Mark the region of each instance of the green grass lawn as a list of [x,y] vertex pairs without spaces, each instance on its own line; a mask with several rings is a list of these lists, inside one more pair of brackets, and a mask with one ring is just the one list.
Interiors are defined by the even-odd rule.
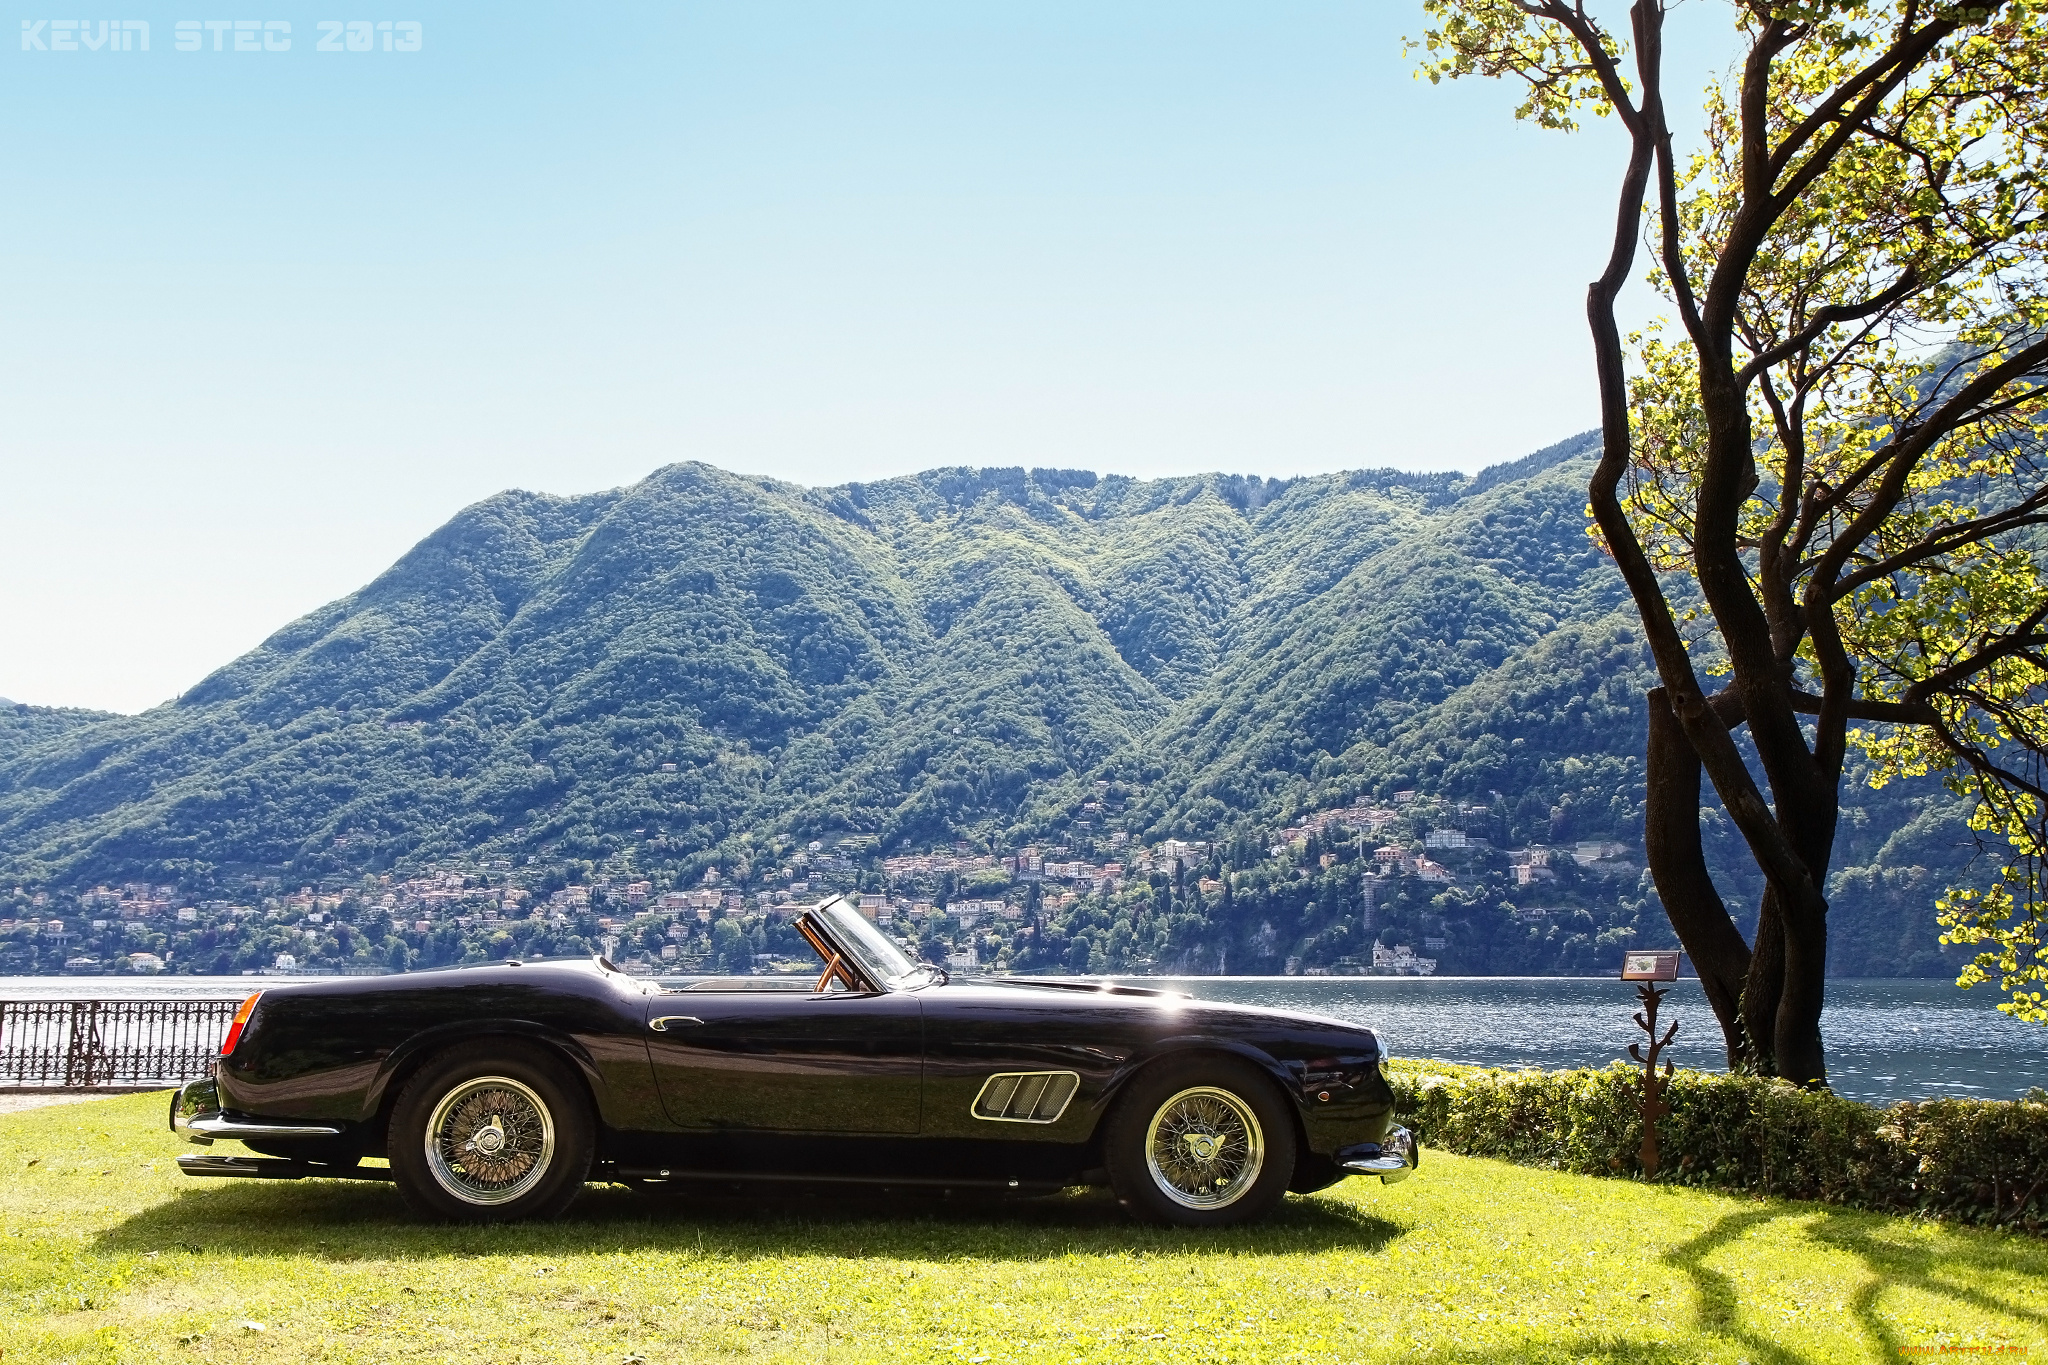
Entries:
[[899,1211],[823,1200],[761,1209],[703,1205],[594,1187],[562,1223],[494,1229],[414,1226],[389,1186],[344,1182],[269,1183],[187,1179],[171,1163],[187,1147],[162,1128],[163,1096],[149,1095],[0,1115],[0,1361],[513,1361],[892,1360],[1058,1363],[1072,1361],[1745,1361],[1752,1365],[1905,1359],[1930,1346],[1990,1346],[2048,1356],[2048,1243],[1826,1208],[1563,1175],[1429,1153],[1417,1178],[1393,1187],[1353,1180],[1322,1196],[1292,1199],[1271,1223],[1209,1236],[1134,1226],[1099,1195],[966,1208],[930,1204]]

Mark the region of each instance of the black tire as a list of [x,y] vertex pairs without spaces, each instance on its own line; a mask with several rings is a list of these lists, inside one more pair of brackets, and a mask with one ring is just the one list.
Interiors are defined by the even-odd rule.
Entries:
[[494,1040],[456,1046],[432,1059],[405,1085],[393,1110],[389,1132],[389,1160],[400,1193],[414,1214],[435,1220],[498,1222],[555,1217],[573,1203],[588,1176],[595,1146],[595,1123],[584,1087],[564,1063],[538,1047]]
[[1254,1221],[1269,1214],[1284,1197],[1295,1169],[1297,1145],[1294,1119],[1275,1083],[1248,1062],[1219,1055],[1166,1059],[1134,1078],[1109,1119],[1104,1150],[1111,1184],[1123,1208],[1141,1220],[1190,1227],[1217,1227]]

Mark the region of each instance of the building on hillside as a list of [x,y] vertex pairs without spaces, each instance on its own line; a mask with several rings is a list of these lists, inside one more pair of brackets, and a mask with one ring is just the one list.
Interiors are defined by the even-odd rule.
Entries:
[[1554,880],[1556,874],[1550,867],[1551,850],[1539,845],[1520,850],[1510,850],[1508,856],[1516,886],[1526,886],[1539,882]]
[[1430,829],[1424,840],[1425,848],[1433,850],[1462,850],[1468,847],[1467,833],[1462,829],[1439,827]]
[[957,919],[963,927],[969,927],[983,917],[1010,916],[1011,909],[1004,900],[997,899],[971,899],[952,902],[947,908],[947,913]]
[[1372,973],[1376,975],[1419,976],[1433,975],[1437,966],[1436,959],[1417,957],[1411,945],[1385,945],[1376,943],[1373,948]]
[[1626,846],[1620,843],[1611,841],[1591,840],[1578,842],[1573,852],[1574,861],[1581,866],[1590,866],[1599,861],[1620,857],[1626,850]]
[[1349,831],[1374,834],[1396,820],[1396,811],[1365,805],[1354,805],[1317,813],[1306,818],[1298,825],[1279,831],[1278,843],[1283,846],[1312,837],[1336,838],[1339,832]]

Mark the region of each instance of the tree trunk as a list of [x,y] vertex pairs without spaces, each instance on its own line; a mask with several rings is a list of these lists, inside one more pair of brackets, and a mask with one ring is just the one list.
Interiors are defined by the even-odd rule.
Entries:
[[[1792,713],[1790,687],[1782,683],[1763,708],[1764,687],[1750,686],[1744,705],[1752,739],[1770,779],[1775,799],[1770,821],[1791,856],[1785,860],[1793,876],[1771,876],[1760,909],[1757,936],[1743,1010],[1747,1040],[1758,1053],[1768,1052],[1767,1072],[1811,1088],[1826,1085],[1826,1070],[1820,1028],[1826,983],[1827,909],[1824,888],[1838,822],[1841,773],[1840,717],[1820,721],[1811,750],[1797,725],[1776,724]],[[1758,714],[1768,709],[1775,724],[1759,728]]]
[[1769,805],[1717,719],[1709,726],[1704,709],[1690,736],[1769,885],[1759,918],[1758,935],[1744,1008],[1747,1042],[1758,1054],[1760,1068],[1809,1086],[1825,1084],[1818,1022],[1824,994],[1826,911],[1823,881],[1831,847],[1838,799],[1839,764],[1830,781],[1812,751],[1793,703],[1794,661],[1779,656],[1766,613],[1754,594],[1742,548],[1741,507],[1757,485],[1751,415],[1731,369],[1733,304],[1718,267],[1697,341],[1701,359],[1700,405],[1706,420],[1706,453],[1695,506],[1694,571],[1729,659],[1731,683],[1771,795]]
[[1803,916],[1787,915],[1784,937],[1784,988],[1777,1011],[1774,1041],[1778,1075],[1802,1085],[1818,1088],[1826,1084],[1826,1069],[1819,1025],[1824,1002],[1827,935],[1824,916],[1808,923]]
[[1740,1069],[1749,1063],[1741,1014],[1744,983],[1751,966],[1751,954],[1733,923],[1705,865],[1699,826],[1701,763],[1670,708],[1666,689],[1659,687],[1647,693],[1648,719],[1645,842],[1650,869],[1668,918],[1699,974],[1703,989],[1721,1027],[1730,1070]]
[[1742,992],[1742,1026],[1750,1066],[1761,1075],[1779,1075],[1776,1052],[1777,1018],[1784,985],[1784,937],[1780,901],[1774,888],[1766,887],[1761,902],[1749,967]]
[[[1815,896],[1813,905],[1785,901],[1781,907],[1783,958],[1782,990],[1773,1022],[1772,1044],[1778,1076],[1805,1086],[1820,1087],[1827,1082],[1820,1027],[1825,994],[1827,943],[1826,900]],[[1813,762],[1819,790],[1780,820],[1817,890],[1824,887],[1838,819],[1840,774],[1838,762],[1830,781],[1826,770],[1830,764]]]

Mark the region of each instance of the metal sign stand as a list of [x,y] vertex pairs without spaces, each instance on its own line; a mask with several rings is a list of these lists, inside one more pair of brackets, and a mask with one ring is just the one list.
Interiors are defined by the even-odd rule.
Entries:
[[1677,980],[1679,952],[1645,952],[1625,954],[1621,979],[1637,982],[1637,995],[1643,1009],[1632,1017],[1646,1035],[1647,1053],[1642,1042],[1629,1044],[1630,1055],[1643,1064],[1641,1112],[1643,1134],[1639,1154],[1640,1165],[1646,1180],[1655,1178],[1660,1160],[1657,1120],[1670,1112],[1670,1106],[1663,1098],[1665,1086],[1674,1072],[1674,1064],[1665,1060],[1661,1076],[1657,1069],[1660,1056],[1673,1039],[1678,1027],[1674,1020],[1658,1037],[1658,1013],[1661,1002],[1668,992],[1653,983]]

